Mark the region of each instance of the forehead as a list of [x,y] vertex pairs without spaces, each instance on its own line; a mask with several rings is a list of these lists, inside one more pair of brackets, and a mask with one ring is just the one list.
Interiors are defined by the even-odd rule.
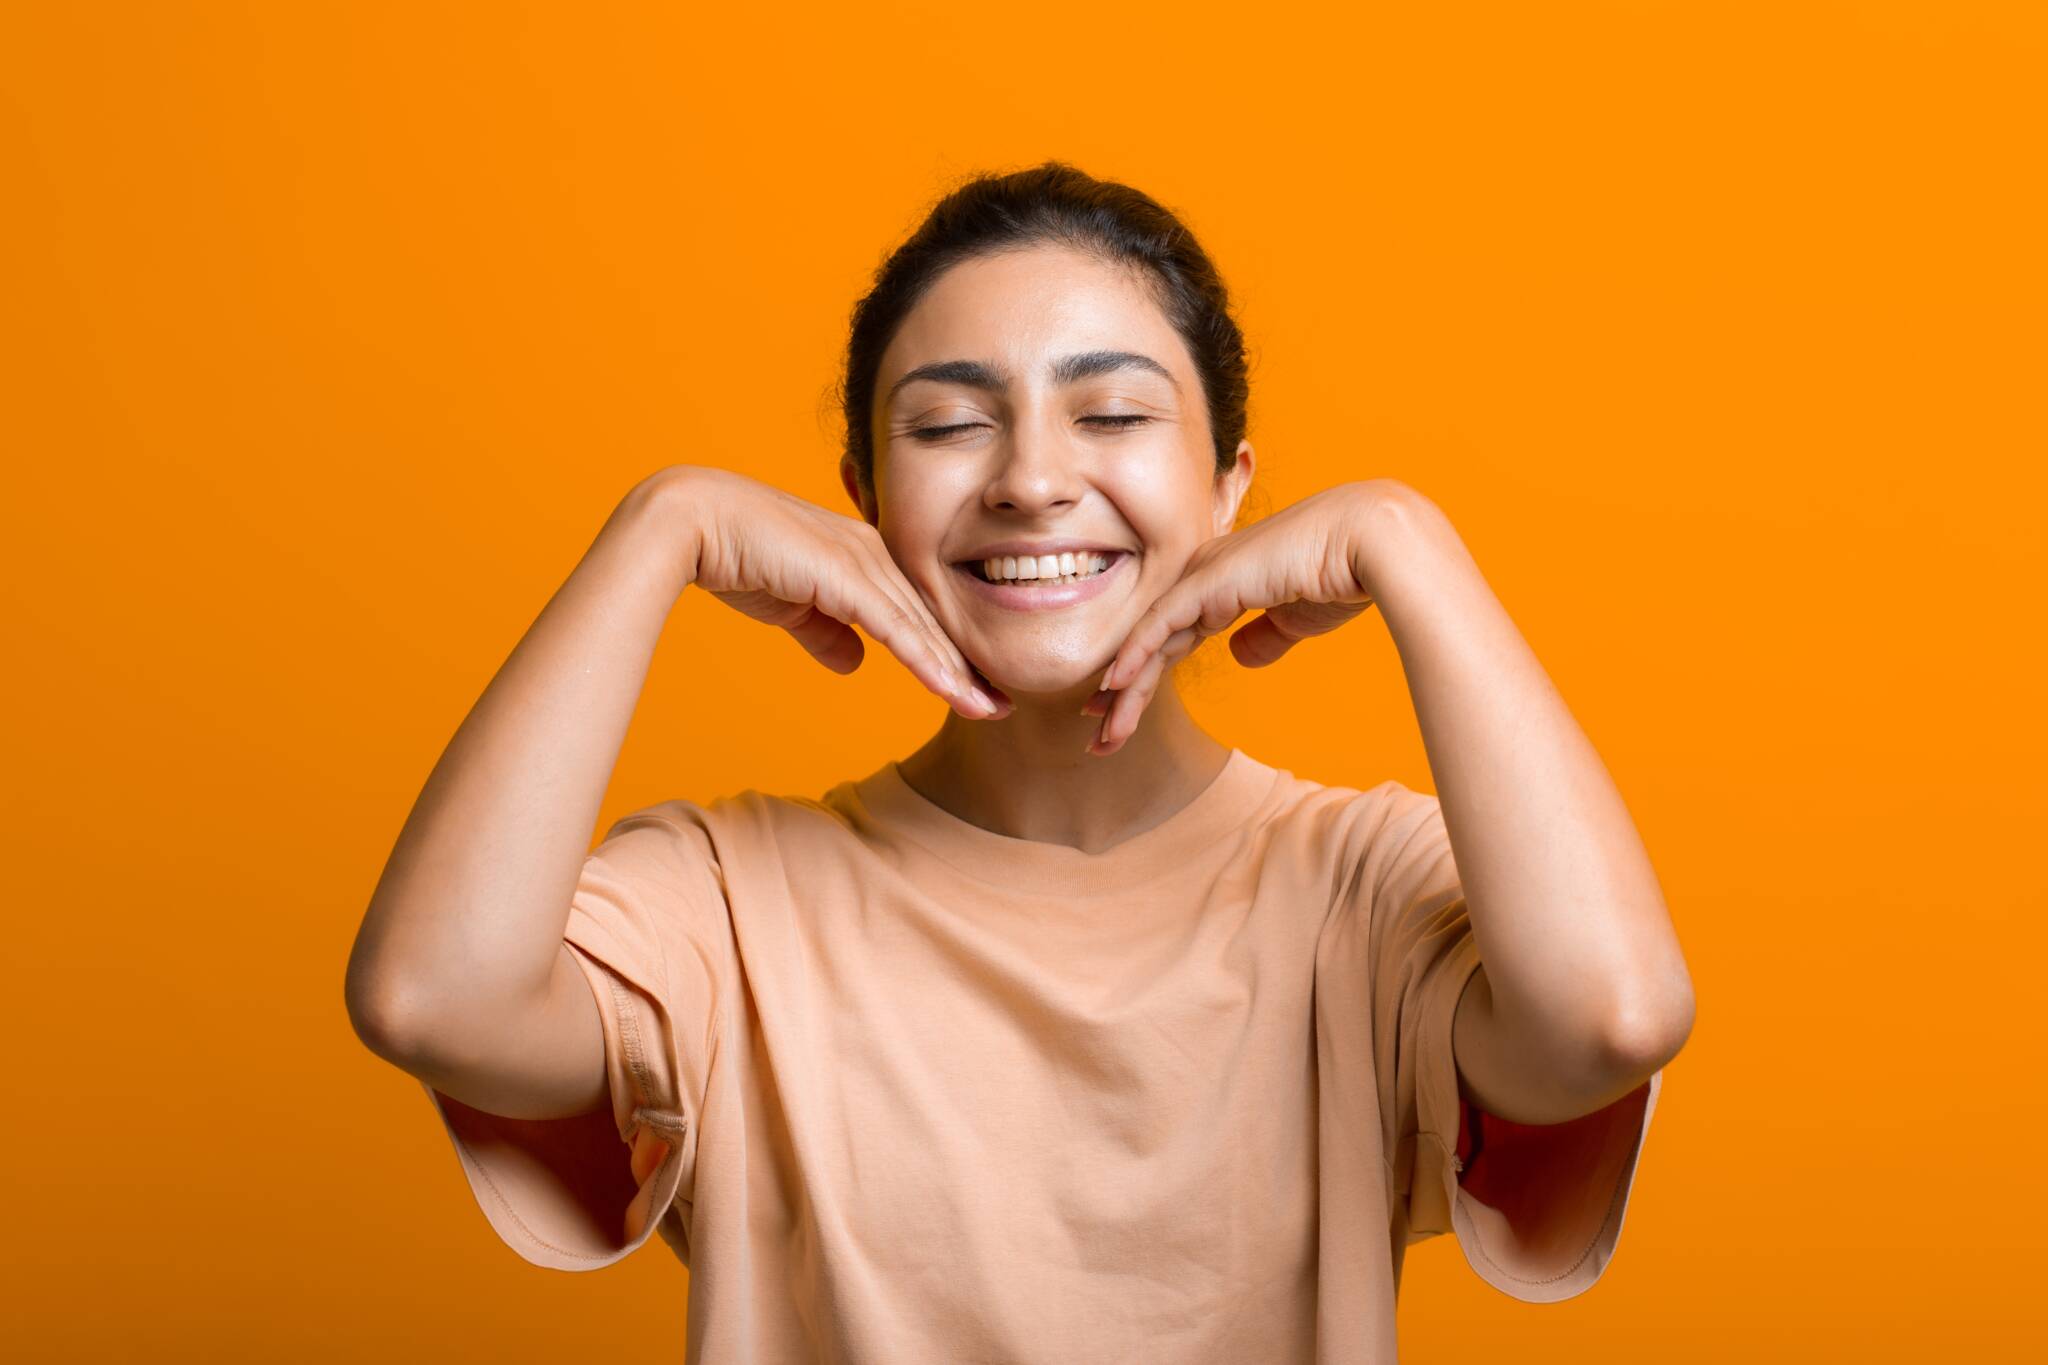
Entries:
[[954,266],[937,279],[903,321],[882,356],[876,389],[885,394],[896,377],[921,364],[960,359],[995,361],[1031,386],[1043,382],[1045,358],[1086,350],[1128,350],[1155,357],[1187,385],[1193,378],[1191,356],[1142,279],[1133,269],[1064,247],[1038,246],[981,257]]

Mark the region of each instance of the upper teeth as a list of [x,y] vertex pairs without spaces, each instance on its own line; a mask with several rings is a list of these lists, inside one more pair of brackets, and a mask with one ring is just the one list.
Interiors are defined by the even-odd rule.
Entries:
[[984,576],[993,581],[1083,578],[1101,571],[1107,563],[1107,556],[1097,552],[1083,551],[1035,556],[1005,556],[985,559],[982,563]]

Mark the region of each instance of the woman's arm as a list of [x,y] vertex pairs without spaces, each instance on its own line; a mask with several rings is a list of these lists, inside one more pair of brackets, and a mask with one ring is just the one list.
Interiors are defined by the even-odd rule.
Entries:
[[369,904],[348,964],[344,996],[357,1033],[373,1051],[466,1104],[513,1118],[552,1118],[591,1111],[606,1099],[602,1033],[595,1003],[563,940],[591,832],[666,619],[693,574],[697,548],[683,488],[659,474],[630,491],[468,714],[429,777],[400,835]]
[[563,941],[588,841],[660,636],[679,594],[693,584],[754,619],[785,629],[828,669],[850,673],[865,655],[857,624],[964,714],[979,719],[1001,708],[968,681],[971,669],[891,559],[876,528],[726,469],[678,464],[652,474],[629,492],[458,729],[422,791],[372,897],[348,965],[345,995],[352,1022],[366,1045],[429,1085],[477,1109],[512,1118],[556,1118],[591,1112],[607,1097],[602,1025],[589,984]]
[[1637,1087],[1678,1052],[1691,1030],[1695,1004],[1690,978],[1648,854],[1604,765],[1442,511],[1407,485],[1373,481],[1380,495],[1365,500],[1353,551],[1355,575],[1372,592],[1402,659],[1482,962],[1460,1001],[1453,1031],[1457,1064],[1466,1096],[1490,1113],[1517,1122],[1554,1124],[1601,1108]]

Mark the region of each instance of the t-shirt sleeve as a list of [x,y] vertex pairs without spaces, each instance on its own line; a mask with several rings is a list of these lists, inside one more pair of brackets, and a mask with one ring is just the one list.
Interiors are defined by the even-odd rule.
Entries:
[[1383,1141],[1391,1169],[1395,1218],[1409,1243],[1453,1229],[1467,1263],[1489,1284],[1524,1302],[1552,1302],[1584,1292],[1599,1278],[1614,1253],[1663,1073],[1601,1109],[1560,1124],[1522,1125],[1487,1114],[1461,1096],[1452,1042],[1456,1005],[1481,962],[1438,799],[1389,783],[1383,819],[1375,821],[1361,880],[1371,897],[1370,960],[1375,1058]]
[[685,1262],[699,1118],[733,967],[733,947],[723,877],[701,808],[673,800],[617,820],[582,866],[563,937],[590,987],[600,1015],[610,1104],[586,1115],[542,1121],[489,1115],[423,1083],[451,1139],[474,1197],[498,1236],[529,1263],[580,1272],[609,1266],[639,1248],[658,1227]]

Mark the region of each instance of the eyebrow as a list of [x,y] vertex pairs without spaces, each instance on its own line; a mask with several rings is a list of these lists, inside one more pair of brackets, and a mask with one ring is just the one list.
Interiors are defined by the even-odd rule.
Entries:
[[[1148,356],[1128,351],[1100,350],[1067,355],[1053,362],[1047,373],[1056,387],[1122,369],[1136,369],[1164,377],[1179,393],[1180,383],[1163,365]],[[892,385],[884,401],[892,400],[899,390],[919,380],[958,384],[997,393],[1010,386],[1007,372],[993,362],[962,359],[927,363],[906,373]]]

